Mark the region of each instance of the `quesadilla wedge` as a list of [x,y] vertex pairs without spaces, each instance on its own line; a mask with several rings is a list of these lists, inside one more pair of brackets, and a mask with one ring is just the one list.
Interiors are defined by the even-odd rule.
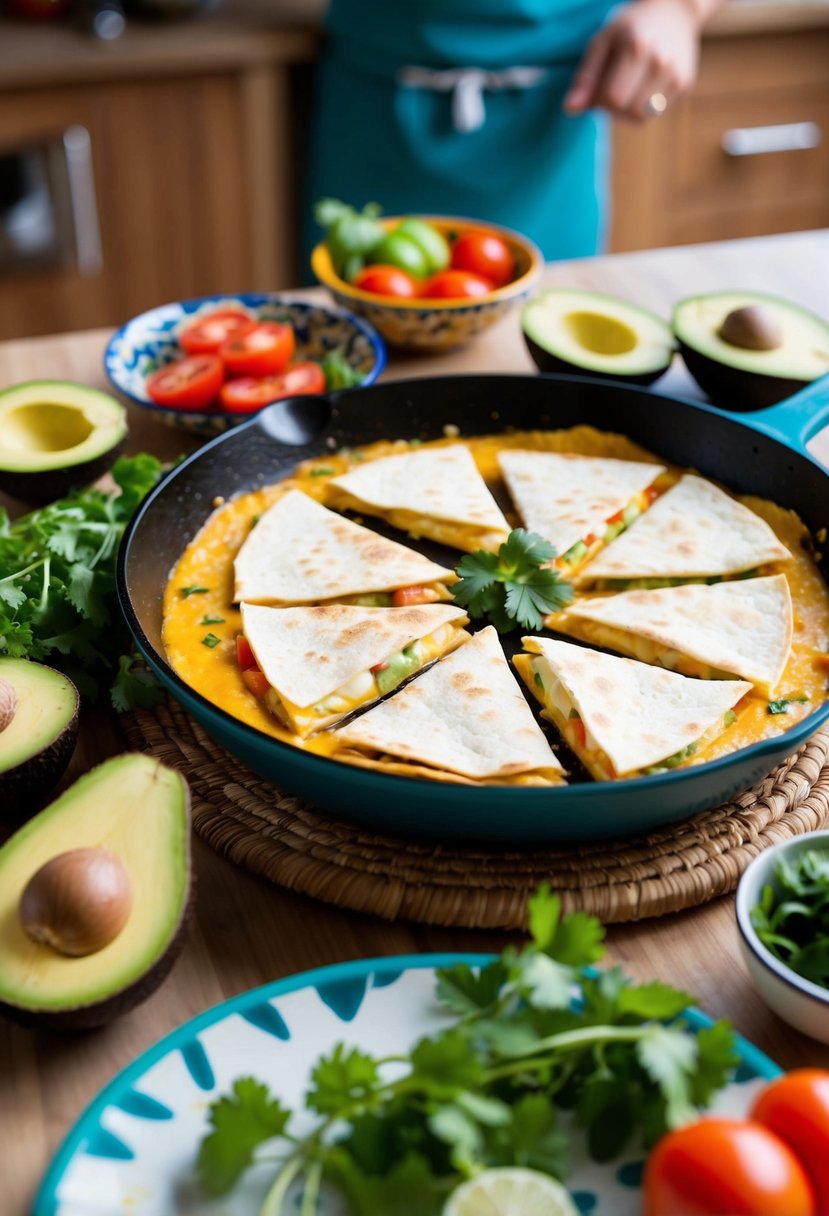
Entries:
[[455,581],[455,574],[405,546],[389,540],[333,512],[299,490],[291,490],[284,494],[262,515],[241,546],[234,563],[235,587],[233,600],[281,606],[335,602],[381,607],[400,606],[451,599],[444,580]]
[[698,680],[629,659],[612,656],[571,643],[538,637],[523,637],[526,653],[515,657],[514,664],[543,707],[541,715],[552,721],[592,776],[598,780],[634,777],[689,765],[704,743],[714,739],[736,718],[734,707],[753,687],[741,680],[717,681]]
[[331,504],[378,516],[414,537],[426,537],[469,552],[483,549],[494,551],[507,539],[511,529],[492,496],[467,447],[460,443],[443,447],[418,449],[369,461],[330,481]]
[[277,608],[241,603],[244,643],[237,643],[237,654],[246,686],[264,699],[272,714],[301,738],[327,727],[391,691],[409,675],[470,639],[463,627],[469,619],[460,608],[437,604],[396,608],[363,607],[337,604],[298,608]]
[[432,667],[391,698],[334,732],[341,748],[334,755],[344,761],[385,772],[474,785],[546,785],[563,782],[563,770],[536,721],[506,661],[494,627],[481,629],[459,650]]
[[774,562],[790,560],[791,555],[766,522],[747,507],[710,482],[693,474],[685,474],[674,486],[658,499],[648,511],[583,569],[578,580],[580,585],[598,585],[601,589],[623,590],[638,586],[668,585],[677,582],[735,577]]
[[581,599],[550,622],[555,630],[645,662],[690,676],[706,679],[733,679],[736,675],[752,682],[764,695],[771,696],[782,675],[790,653],[793,630],[792,602],[786,575],[781,574],[713,584],[689,584],[661,589],[628,591],[609,596]]
[[558,556],[555,564],[572,574],[629,526],[646,510],[657,496],[653,483],[666,470],[664,465],[561,453],[507,449],[499,452],[498,459],[507,487],[527,529],[540,535],[555,546]]

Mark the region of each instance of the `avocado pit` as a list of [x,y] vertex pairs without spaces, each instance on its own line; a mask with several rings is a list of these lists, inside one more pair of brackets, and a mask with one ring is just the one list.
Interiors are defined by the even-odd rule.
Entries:
[[132,908],[132,896],[129,878],[121,861],[108,849],[95,847],[74,849],[57,855],[38,869],[24,888],[18,907],[19,920],[25,932],[32,940],[45,944],[61,954],[76,957],[95,953],[114,941],[126,924]]
[[731,345],[745,350],[762,351],[777,350],[783,343],[783,331],[778,319],[770,309],[761,304],[755,304],[734,309],[725,316],[718,332],[720,338]]

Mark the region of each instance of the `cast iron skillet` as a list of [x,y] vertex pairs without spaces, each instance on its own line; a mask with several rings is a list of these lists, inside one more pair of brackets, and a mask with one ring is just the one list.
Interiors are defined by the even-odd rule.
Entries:
[[[710,406],[599,380],[562,376],[487,375],[418,379],[275,403],[243,425],[213,440],[175,469],[146,500],[128,530],[119,554],[118,591],[123,610],[139,649],[162,682],[209,734],[263,777],[337,815],[378,830],[480,841],[559,842],[591,839],[644,831],[719,804],[763,775],[793,751],[829,717],[827,701],[785,733],[698,767],[610,783],[583,783],[561,788],[467,787],[368,771],[294,748],[238,721],[189,688],[165,661],[161,637],[163,589],[171,568],[206,518],[217,494],[227,498],[287,476],[297,462],[343,446],[363,445],[381,438],[440,438],[445,424],[455,424],[463,436],[494,433],[509,427],[553,429],[586,422],[602,430],[621,432],[670,462],[695,468],[738,492],[760,495],[795,510],[814,533],[829,524],[829,474],[805,452],[805,444],[829,416],[829,376],[778,406],[736,418]],[[457,551],[419,544],[424,552],[450,565],[459,560]]]

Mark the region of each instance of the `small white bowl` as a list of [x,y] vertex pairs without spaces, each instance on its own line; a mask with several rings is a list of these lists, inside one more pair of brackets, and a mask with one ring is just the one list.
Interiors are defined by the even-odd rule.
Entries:
[[741,877],[736,894],[736,914],[742,951],[749,973],[760,996],[777,1015],[798,1030],[816,1040],[829,1044],[829,990],[811,982],[792,971],[765,947],[751,924],[750,911],[759,903],[762,890],[767,884],[776,885],[774,873],[781,858],[793,861],[802,854],[813,849],[829,850],[829,829],[810,833],[784,841],[765,850],[752,861]]

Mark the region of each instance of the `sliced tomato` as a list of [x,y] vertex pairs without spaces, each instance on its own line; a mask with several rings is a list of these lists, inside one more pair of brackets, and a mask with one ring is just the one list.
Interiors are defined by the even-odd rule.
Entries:
[[260,699],[265,697],[270,687],[269,683],[263,672],[257,668],[250,668],[242,671],[242,678],[249,691],[256,697]]
[[571,746],[578,748],[584,748],[586,741],[586,732],[583,720],[579,717],[568,720],[565,733]]
[[325,391],[326,385],[325,375],[319,364],[308,362],[291,365],[281,375],[258,378],[242,378],[229,381],[222,387],[220,395],[221,406],[227,411],[234,413],[252,413],[277,400],[291,396],[321,393]]
[[652,485],[645,489],[644,494],[646,501],[650,506],[660,495],[660,491]]
[[217,355],[206,353],[187,357],[165,365],[149,376],[146,382],[146,390],[151,400],[159,405],[186,410],[199,410],[211,405],[218,395],[224,379],[224,369],[222,361]]
[[178,338],[179,344],[187,354],[194,354],[216,352],[221,345],[232,337],[236,337],[253,329],[255,322],[249,315],[238,310],[218,310],[193,321],[180,331]]
[[496,288],[493,282],[476,274],[458,269],[447,269],[436,274],[426,282],[419,292],[420,298],[435,299],[472,299],[488,295]]
[[422,586],[411,586],[396,589],[392,594],[392,607],[402,607],[423,604],[437,601],[439,597],[438,593],[432,588],[426,588]]
[[236,652],[237,664],[242,671],[258,667],[258,663],[246,638],[242,634],[238,634],[236,638]]
[[286,368],[294,352],[295,338],[292,326],[284,323],[268,321],[258,323],[248,330],[231,336],[218,349],[229,375],[244,377],[262,377],[278,374]]

